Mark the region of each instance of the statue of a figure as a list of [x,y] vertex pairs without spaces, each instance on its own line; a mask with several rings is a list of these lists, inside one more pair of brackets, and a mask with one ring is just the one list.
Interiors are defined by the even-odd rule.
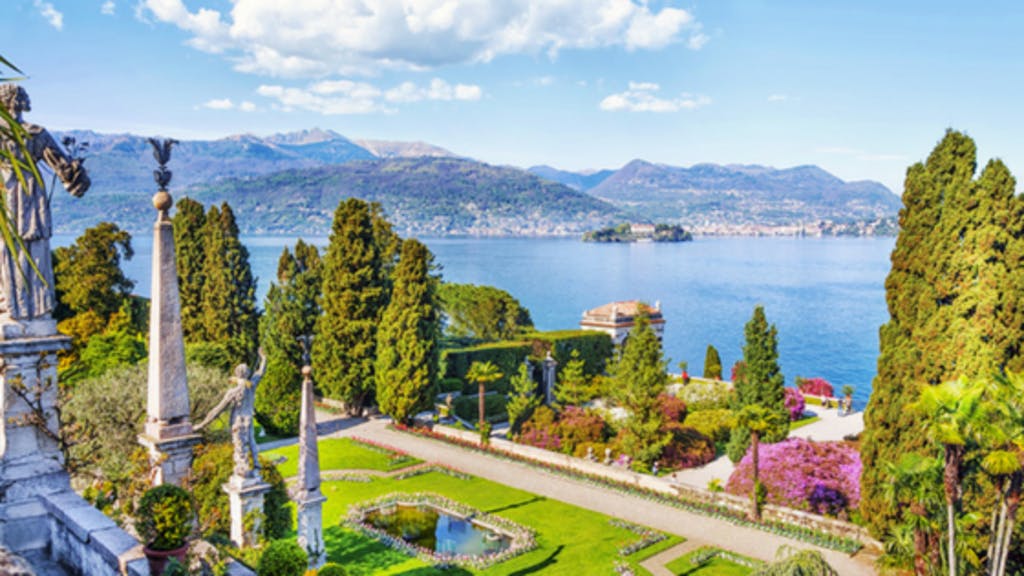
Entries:
[[[0,322],[21,322],[48,318],[55,305],[54,282],[49,243],[52,227],[49,200],[44,182],[34,177],[30,170],[21,170],[26,183],[23,187],[12,167],[0,161],[0,171],[6,191],[5,206],[15,231],[24,243],[24,250],[20,251],[14,246],[0,243]],[[81,160],[71,159],[43,127],[23,121],[22,114],[31,110],[29,97],[23,88],[14,84],[1,84],[0,89],[0,102],[25,131],[25,143],[29,158],[25,157],[22,150],[15,141],[4,135],[0,135],[0,145],[24,163],[35,165],[42,161],[51,168],[69,193],[76,197],[82,196],[91,184]],[[32,258],[38,271],[29,264],[27,258]]]
[[230,421],[233,445],[234,475],[243,478],[255,478],[259,469],[258,451],[253,430],[255,410],[254,406],[256,390],[266,367],[266,357],[260,349],[260,364],[258,370],[250,376],[250,368],[245,364],[240,364],[234,369],[234,374],[229,380],[232,384],[219,404],[211,410],[201,423],[194,428],[195,432],[201,430],[220,415],[224,410],[230,407]]

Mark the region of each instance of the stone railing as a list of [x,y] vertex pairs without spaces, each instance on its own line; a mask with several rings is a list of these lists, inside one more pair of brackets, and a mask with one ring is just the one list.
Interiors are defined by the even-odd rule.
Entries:
[[108,575],[149,576],[149,568],[138,541],[118,526],[113,521],[72,491],[43,495],[38,498],[48,516],[50,525],[48,530],[50,555],[53,560],[64,565],[73,566],[83,574],[101,576]]

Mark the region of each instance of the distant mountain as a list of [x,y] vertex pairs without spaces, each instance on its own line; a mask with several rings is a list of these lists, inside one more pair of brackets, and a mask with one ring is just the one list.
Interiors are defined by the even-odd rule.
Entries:
[[456,155],[448,150],[437,146],[422,142],[407,142],[376,140],[358,140],[354,142],[381,159],[425,157],[456,157]]
[[902,200],[882,184],[871,181],[846,182],[815,165],[781,169],[752,165],[697,164],[689,168],[676,167],[634,160],[587,192],[627,210],[640,218],[671,220],[688,226],[706,223],[780,225],[819,220],[848,221],[871,220],[896,215]]
[[[517,168],[491,166],[462,158],[424,158],[354,161],[347,164],[293,169],[250,177],[224,179],[175,191],[175,197],[189,196],[206,204],[229,202],[235,210],[243,233],[328,235],[333,212],[340,200],[351,196],[381,203],[389,220],[405,235],[500,235],[507,236],[574,235],[622,220],[625,216],[612,205],[557,183],[550,183]],[[129,230],[144,230],[151,226],[155,213],[147,209],[148,199],[123,194],[119,199],[87,196],[63,210],[63,228],[79,230],[109,218]]]
[[606,170],[579,172],[573,172],[561,170],[545,165],[540,165],[528,168],[529,172],[547,180],[561,183],[574,189],[586,192],[597,186],[610,176],[616,172],[613,170]]

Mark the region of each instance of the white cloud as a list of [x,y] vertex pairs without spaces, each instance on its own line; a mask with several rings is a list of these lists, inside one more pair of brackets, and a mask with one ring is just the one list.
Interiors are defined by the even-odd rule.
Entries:
[[244,101],[239,104],[238,109],[244,112],[254,112],[257,108],[255,104],[249,101]]
[[773,103],[785,102],[789,99],[788,95],[784,94],[772,94],[767,97],[767,101]]
[[[565,49],[589,49],[620,46],[628,50],[654,50],[680,41],[693,50],[702,47],[708,39],[690,11],[670,7],[652,8],[646,0],[382,0],[292,0],[286,3],[275,0],[233,0],[230,12],[200,7],[191,12],[181,0],[143,0],[146,14],[157,20],[175,25],[191,34],[189,43],[200,50],[225,53],[240,71],[277,76],[315,77],[333,74],[369,73],[383,69],[423,70],[446,64],[484,62],[505,54],[546,53],[552,58]],[[201,0],[209,6],[214,0]]]
[[388,90],[382,90],[368,83],[348,80],[330,80],[315,82],[303,88],[289,87],[278,85],[261,85],[257,91],[260,95],[274,100],[281,110],[288,111],[299,109],[316,112],[326,115],[383,113],[394,113],[398,111],[391,105],[406,104],[424,101],[474,101],[482,98],[482,89],[475,85],[458,84],[452,85],[436,77],[429,84],[421,86],[411,82],[404,82]]
[[106,0],[101,6],[100,10],[102,14],[107,15],[114,15],[116,10],[116,3],[112,0]]
[[711,104],[711,99],[702,95],[695,95],[684,93],[674,98],[662,98],[657,95],[661,88],[658,84],[647,82],[629,82],[628,89],[623,92],[606,96],[599,104],[600,110],[611,111],[652,112],[676,112],[682,110],[693,110]]
[[34,6],[53,28],[59,31],[63,29],[63,14],[54,7],[51,3],[40,0],[33,0]]
[[202,106],[209,109],[218,110],[229,110],[234,108],[234,103],[228,98],[221,99],[212,99],[202,104]]

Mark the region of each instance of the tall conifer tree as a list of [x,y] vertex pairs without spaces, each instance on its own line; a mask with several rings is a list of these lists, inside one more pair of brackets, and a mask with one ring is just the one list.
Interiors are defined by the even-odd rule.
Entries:
[[719,353],[713,345],[709,344],[707,348],[704,362],[703,377],[713,379],[720,380],[722,377],[722,366]]
[[663,428],[664,418],[658,402],[658,396],[664,393],[668,382],[667,363],[663,357],[660,343],[651,327],[647,315],[639,313],[626,341],[620,358],[613,367],[616,398],[630,413],[623,427],[623,449],[640,463],[649,466],[658,459],[671,437]]
[[212,207],[207,215],[203,230],[205,245],[204,280],[202,298],[203,341],[223,347],[232,363],[245,361],[250,362],[254,359],[258,340],[258,317],[255,302],[256,281],[252,274],[248,259],[248,251],[239,239],[239,231],[233,212],[227,203],[223,203],[220,208]]
[[[1024,333],[1024,232],[1021,200],[1014,196],[1015,182],[1002,161],[990,161],[977,180],[973,179],[976,168],[976,146],[972,139],[961,133],[949,130],[925,161],[908,168],[899,220],[900,230],[891,258],[892,266],[886,281],[886,297],[890,318],[880,331],[880,354],[872,394],[865,412],[865,430],[861,447],[863,465],[861,510],[876,535],[883,536],[898,520],[900,512],[887,505],[885,498],[886,468],[908,452],[935,454],[920,430],[919,416],[906,408],[919,397],[922,388],[963,377],[982,378],[1023,368],[1021,350]],[[965,509],[972,509],[972,494],[965,494]]]
[[389,226],[374,217],[376,208],[359,199],[350,198],[341,202],[335,212],[330,239],[323,265],[322,314],[317,322],[313,347],[313,359],[319,375],[318,384],[324,395],[345,402],[350,413],[359,414],[367,401],[372,401],[374,384],[374,368],[377,327],[388,299],[389,277],[388,247],[394,237]]
[[384,312],[377,334],[377,352],[375,369],[376,395],[381,411],[393,417],[395,421],[406,423],[420,410],[429,406],[438,375],[438,343],[441,327],[437,295],[438,277],[431,274],[433,267],[433,257],[427,247],[416,239],[402,241],[400,258],[394,270],[390,302]]
[[176,259],[181,310],[181,322],[184,340],[189,343],[201,341],[203,332],[202,325],[202,307],[204,280],[205,252],[203,229],[206,220],[203,204],[186,196],[177,202],[173,223]]
[[[784,378],[778,365],[777,328],[767,322],[763,306],[755,306],[752,318],[745,326],[745,344],[743,349],[744,369],[733,384],[736,392],[733,409],[737,413],[747,406],[756,405],[779,416],[771,419],[772,424],[762,432],[761,440],[770,443],[779,442],[787,436],[789,429],[788,411],[785,406]],[[750,442],[750,430],[743,426],[737,426],[732,430],[727,451],[731,460],[738,462],[746,452]]]
[[303,363],[303,350],[299,337],[313,334],[315,323],[320,314],[319,300],[321,285],[319,252],[315,246],[307,244],[300,239],[292,252],[286,247],[279,259],[276,283],[272,283],[265,301],[265,309],[260,321],[260,341],[267,358],[267,369],[256,395],[257,416],[264,427],[275,434],[292,435],[298,432],[301,385],[301,367]]

